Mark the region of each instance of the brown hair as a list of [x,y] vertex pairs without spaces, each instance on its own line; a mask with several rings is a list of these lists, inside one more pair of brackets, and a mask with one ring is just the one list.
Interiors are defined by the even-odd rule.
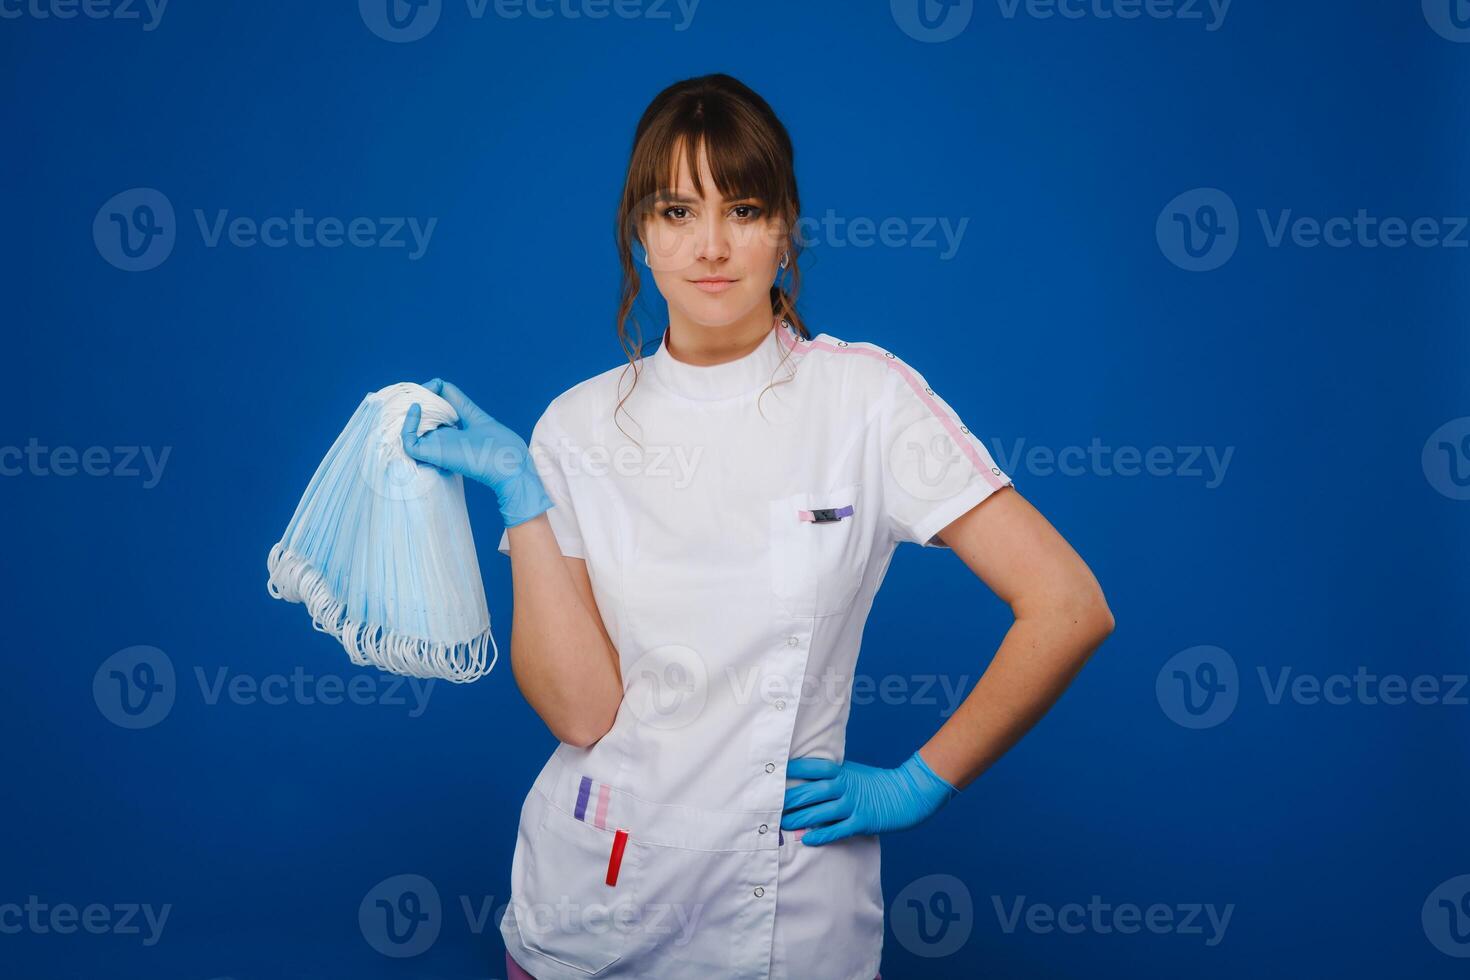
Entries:
[[[793,147],[788,133],[767,102],[748,87],[728,74],[714,73],[676,82],[659,93],[645,110],[637,126],[615,228],[616,242],[622,268],[621,294],[617,318],[618,337],[633,370],[635,387],[643,342],[641,325],[633,314],[638,340],[630,339],[626,326],[642,283],[633,257],[632,243],[653,211],[658,193],[672,187],[678,171],[678,152],[682,150],[697,193],[704,195],[698,164],[700,149],[704,147],[718,189],[728,200],[754,196],[766,207],[766,215],[785,229],[789,259],[785,274],[770,287],[771,313],[788,321],[802,339],[811,336],[795,305],[800,285],[798,226],[800,207],[795,176]],[[631,386],[617,408],[631,395]],[[783,362],[789,350],[783,345]]]

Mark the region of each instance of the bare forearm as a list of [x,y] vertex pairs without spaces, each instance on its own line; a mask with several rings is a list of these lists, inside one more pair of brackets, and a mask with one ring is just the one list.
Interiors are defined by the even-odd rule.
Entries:
[[960,707],[920,751],[924,759],[936,773],[961,789],[978,777],[1017,742],[1049,710],[1112,629],[1113,620],[1100,596],[1071,605],[1017,615],[990,665]]
[[578,746],[592,743],[610,728],[622,698],[622,687],[615,655],[596,609],[586,604],[561,553],[547,518],[544,514],[508,529],[512,570],[514,607],[511,642],[512,671],[522,694],[559,740]]

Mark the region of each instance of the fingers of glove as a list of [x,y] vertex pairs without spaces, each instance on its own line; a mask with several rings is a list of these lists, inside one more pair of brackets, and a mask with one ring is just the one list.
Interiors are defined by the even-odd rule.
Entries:
[[819,780],[813,782],[801,784],[787,788],[784,795],[783,809],[789,810],[828,800],[837,799],[843,795],[843,787],[835,780]]
[[415,445],[418,440],[418,428],[421,418],[421,407],[419,403],[413,403],[409,408],[405,416],[401,431],[403,449],[410,457],[418,458],[415,453]]
[[492,421],[491,417],[480,408],[456,386],[449,382],[436,378],[425,386],[445,399],[458,414],[463,426],[472,425]]
[[786,772],[788,778],[821,779],[834,777],[842,770],[842,766],[834,761],[817,757],[800,757],[788,761]]
[[854,817],[837,822],[827,827],[821,827],[810,830],[800,838],[802,845],[820,846],[834,842],[854,835],[863,831]]
[[819,803],[806,808],[783,813],[780,826],[784,830],[793,830],[830,823],[851,816],[853,811],[852,801],[845,799],[838,799]]
[[[446,437],[446,430],[437,428],[413,439],[411,446],[408,442],[408,437],[405,433],[405,450],[412,458],[441,468],[459,472],[459,468],[454,465],[456,455]],[[406,434],[408,418],[405,419],[405,429]]]

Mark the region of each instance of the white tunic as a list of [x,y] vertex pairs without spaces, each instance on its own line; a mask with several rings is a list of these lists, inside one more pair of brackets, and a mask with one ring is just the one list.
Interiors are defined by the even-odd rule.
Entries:
[[843,761],[851,691],[864,623],[898,542],[944,547],[933,535],[1011,480],[954,412],[906,362],[877,346],[821,335],[806,341],[780,321],[755,351],[735,361],[700,367],[673,359],[663,345],[641,361],[637,385],[626,363],[582,382],[555,398],[535,426],[529,445],[553,506],[547,514],[563,554],[585,559],[598,608],[618,654],[626,694],[610,731],[586,750],[561,743],[541,771],[522,807],[512,869],[512,896],[500,927],[509,953],[539,980],[597,977],[670,980],[871,980],[879,971],[884,929],[879,838],[862,835],[811,848],[780,828],[788,759],[810,755]]

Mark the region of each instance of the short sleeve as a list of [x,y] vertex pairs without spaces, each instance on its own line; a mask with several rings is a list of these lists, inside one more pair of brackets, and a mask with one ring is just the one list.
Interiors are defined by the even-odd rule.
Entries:
[[[528,446],[532,459],[545,490],[553,505],[546,513],[561,551],[564,556],[586,559],[584,545],[572,498],[567,463],[573,445],[553,419],[554,404],[542,414],[534,428]],[[503,530],[497,549],[500,553],[509,555],[510,549],[508,530]]]
[[934,535],[998,490],[1014,483],[998,466],[974,432],[913,367],[895,355],[884,352],[888,368],[878,418],[882,449],[884,476],[882,481],[885,515],[891,534],[899,541],[910,541],[925,547],[949,547]]

